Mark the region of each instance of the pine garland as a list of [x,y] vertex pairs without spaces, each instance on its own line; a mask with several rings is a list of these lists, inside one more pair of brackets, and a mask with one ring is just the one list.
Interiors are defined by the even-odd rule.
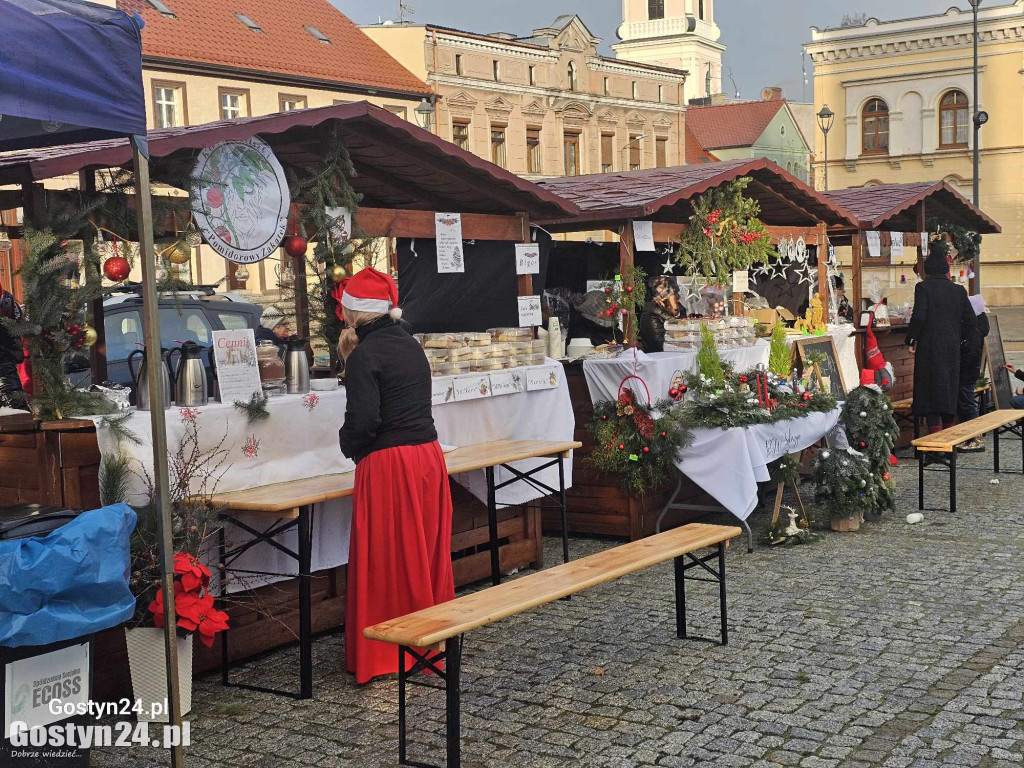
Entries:
[[899,436],[899,429],[892,412],[891,403],[885,395],[871,387],[859,386],[848,394],[842,411],[841,420],[845,426],[850,446],[865,455],[871,470],[871,479],[874,489],[872,496],[873,505],[869,512],[875,515],[895,510],[895,483],[890,472],[894,448]]

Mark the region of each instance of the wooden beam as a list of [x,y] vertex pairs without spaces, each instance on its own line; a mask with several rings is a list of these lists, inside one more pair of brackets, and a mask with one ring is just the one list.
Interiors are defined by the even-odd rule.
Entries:
[[[634,254],[635,246],[633,228],[633,219],[625,222],[620,236],[619,263],[620,274],[626,271],[626,267],[634,267]],[[634,339],[631,346],[637,346],[634,336],[635,318],[631,315],[625,318],[624,327],[624,336],[625,340]],[[615,320],[613,317],[613,328]]]
[[[767,231],[774,244],[784,239],[788,240],[791,236],[795,240],[802,237],[808,243],[820,238],[820,225],[807,227],[773,226],[766,226]],[[665,243],[678,242],[681,234],[686,228],[686,224],[666,222],[653,222],[654,240],[659,243]]]
[[857,232],[852,236],[851,275],[851,283],[853,304],[855,312],[854,322],[856,327],[859,323],[861,309],[862,287],[861,283],[862,277],[861,270],[862,254],[865,242],[865,237],[863,232]]
[[828,278],[828,266],[827,268],[828,254],[827,225],[821,222],[818,227],[817,239],[816,240],[819,244],[817,251],[818,257],[818,291],[824,313],[826,323],[829,317],[829,304],[830,284]]
[[[518,275],[518,296],[530,296],[534,295],[533,275],[529,274]],[[522,234],[520,240],[521,243],[531,243],[529,217],[527,213],[519,213],[518,216],[521,217],[522,225]]]
[[[917,208],[916,224],[919,232],[926,233],[926,205],[923,199],[919,204]],[[925,242],[918,243],[918,258],[914,270],[922,279],[925,277],[923,264],[925,256],[924,257]]]
[[[362,207],[356,211],[356,218],[361,229],[369,236],[434,239],[436,234],[434,211],[403,210]],[[523,242],[523,231],[529,232],[528,217],[524,214],[505,216],[463,213],[462,218],[462,237],[467,240],[485,240]]]

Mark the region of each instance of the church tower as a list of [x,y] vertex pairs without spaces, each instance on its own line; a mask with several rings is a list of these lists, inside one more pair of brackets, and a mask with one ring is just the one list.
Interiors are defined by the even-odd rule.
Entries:
[[721,33],[714,21],[714,10],[717,0],[622,0],[624,20],[618,30],[619,43],[611,46],[619,59],[686,70],[690,72],[685,86],[684,97],[688,100],[721,93],[722,57],[725,47],[718,42]]

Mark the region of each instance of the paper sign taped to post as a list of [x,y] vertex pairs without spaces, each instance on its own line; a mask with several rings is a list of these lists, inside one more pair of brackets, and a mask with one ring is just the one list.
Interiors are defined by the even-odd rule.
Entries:
[[656,248],[653,231],[653,222],[649,221],[633,221],[634,244],[636,251],[642,251],[651,252],[656,250]]
[[749,270],[737,270],[732,273],[732,289],[733,293],[744,293],[749,291]]
[[515,245],[516,257],[516,275],[539,274],[540,268],[540,245],[532,243]]
[[540,296],[518,296],[519,322],[519,327],[531,327],[543,325]]
[[461,213],[435,213],[435,233],[438,274],[464,273],[465,269]]

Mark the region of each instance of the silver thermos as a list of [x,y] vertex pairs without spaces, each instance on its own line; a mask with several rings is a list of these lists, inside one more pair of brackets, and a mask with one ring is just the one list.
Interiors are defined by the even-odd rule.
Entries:
[[307,394],[310,390],[310,376],[308,358],[306,352],[307,339],[292,337],[286,341],[285,364],[285,375],[287,394]]
[[207,405],[209,399],[209,392],[206,369],[201,355],[207,348],[199,346],[193,342],[187,342],[176,350],[181,355],[174,376],[175,404],[181,407],[194,407]]
[[[147,358],[145,349],[138,349],[129,354],[127,361],[128,370],[136,390],[136,403],[138,410],[147,411],[152,410],[151,403],[151,396],[148,378]],[[161,349],[161,359],[163,363],[160,367],[163,380],[163,410],[169,409],[171,405],[171,394],[172,388],[169,367],[168,352]],[[137,374],[132,365],[132,360],[138,355],[141,363]]]

